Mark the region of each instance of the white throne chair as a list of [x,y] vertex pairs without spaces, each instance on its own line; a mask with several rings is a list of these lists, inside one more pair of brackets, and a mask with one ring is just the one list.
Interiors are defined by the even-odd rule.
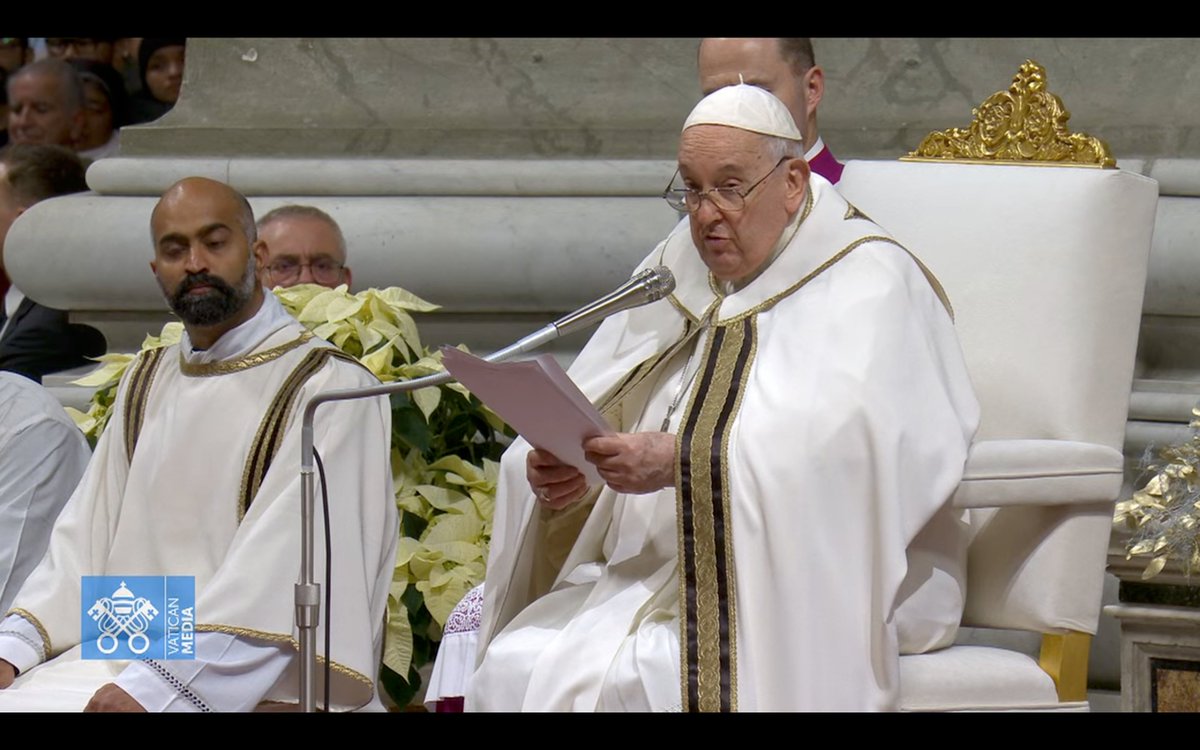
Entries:
[[[964,627],[1029,631],[1043,635],[1039,659],[1009,648],[973,644],[988,639],[977,631],[941,651],[901,657],[901,705],[906,710],[1086,710],[1087,649],[1097,628],[1113,506],[1122,486],[1124,437],[1158,184],[1139,175],[1098,167],[931,160],[848,163],[838,189],[859,209],[890,232],[927,265],[943,285],[955,310],[956,326],[983,415],[954,504],[969,511],[971,524]],[[1048,113],[1061,127],[1068,115],[1048,93],[1036,99],[1017,85],[1045,79],[1045,71],[1029,61],[1008,91],[991,96],[979,111],[996,101],[1022,116],[1041,105],[1062,110]],[[996,135],[977,121],[970,130],[933,134],[929,151],[967,148],[971,136]]]

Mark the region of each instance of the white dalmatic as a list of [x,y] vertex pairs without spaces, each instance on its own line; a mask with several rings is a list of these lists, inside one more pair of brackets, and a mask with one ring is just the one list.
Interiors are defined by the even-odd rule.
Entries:
[[[378,384],[370,373],[303,329],[270,294],[256,317],[222,337],[209,352],[191,352],[187,343],[140,355],[121,382],[112,416],[85,477],[56,524],[46,557],[28,580],[0,629],[0,655],[23,670],[14,686],[0,693],[0,708],[79,710],[98,686],[114,681],[136,697],[167,710],[251,710],[261,701],[296,702],[297,676],[293,589],[300,567],[300,412],[315,392]],[[386,399],[376,398],[326,406],[316,414],[315,443],[324,460],[330,493],[333,560],[333,611],[322,614],[322,629],[332,621],[332,708],[344,710],[379,704],[375,689],[388,591],[398,536],[389,462],[390,413]],[[91,662],[78,660],[81,635],[80,576],[195,576],[197,661]],[[318,549],[316,578],[323,581],[325,557]],[[315,532],[320,540],[324,525],[318,512]]]

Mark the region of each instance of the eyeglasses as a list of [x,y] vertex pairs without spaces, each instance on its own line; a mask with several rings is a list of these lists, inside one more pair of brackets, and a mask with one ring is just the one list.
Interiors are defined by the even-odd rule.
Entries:
[[[694,212],[698,210],[704,197],[710,200],[719,211],[738,212],[745,208],[746,198],[774,172],[779,166],[790,158],[785,155],[765,175],[744,191],[735,188],[725,187],[712,188],[705,191],[698,191],[688,188],[668,188],[661,194],[666,202],[678,211]],[[673,183],[678,173],[678,169],[670,182]]]
[[294,282],[300,277],[302,268],[309,268],[312,277],[317,283],[324,284],[336,283],[341,281],[344,265],[335,261],[324,259],[309,263],[302,263],[289,259],[279,259],[268,264],[267,268],[274,280],[282,284],[290,284]]
[[92,38],[47,38],[46,43],[47,49],[53,54],[57,56],[61,55],[66,52],[68,48],[74,48],[76,52],[85,53],[93,52],[100,41]]

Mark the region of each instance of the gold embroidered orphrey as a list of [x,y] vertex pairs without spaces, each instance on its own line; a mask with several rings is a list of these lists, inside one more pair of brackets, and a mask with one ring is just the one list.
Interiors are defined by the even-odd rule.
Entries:
[[1071,133],[1066,124],[1070,114],[1059,97],[1048,90],[1046,69],[1033,60],[1025,60],[1008,90],[994,93],[972,112],[972,122],[967,129],[953,128],[928,134],[916,149],[900,159],[904,161],[959,161],[1115,168],[1116,163],[1107,144],[1099,138],[1082,133]]

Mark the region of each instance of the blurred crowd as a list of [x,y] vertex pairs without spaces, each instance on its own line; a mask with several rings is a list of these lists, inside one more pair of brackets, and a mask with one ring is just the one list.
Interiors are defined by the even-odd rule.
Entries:
[[174,106],[180,94],[186,50],[186,38],[0,38],[0,128],[0,147],[10,144],[58,145],[69,149],[86,161],[117,153],[121,127],[157,120]]

